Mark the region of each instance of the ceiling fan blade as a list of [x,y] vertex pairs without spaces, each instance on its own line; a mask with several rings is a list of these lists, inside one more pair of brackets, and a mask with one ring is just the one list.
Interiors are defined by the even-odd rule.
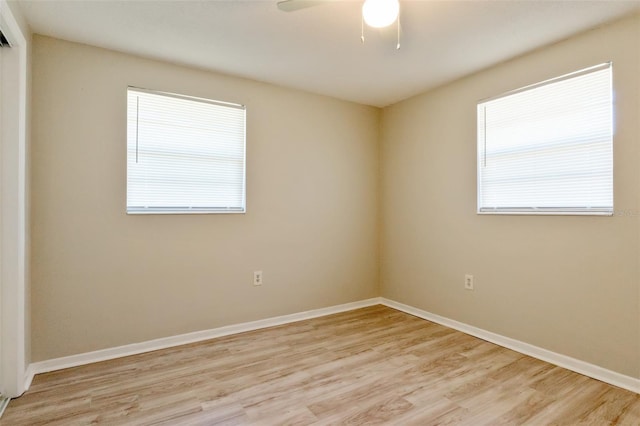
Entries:
[[325,0],[285,0],[277,2],[277,6],[281,11],[290,12],[314,6],[321,4],[325,2]]

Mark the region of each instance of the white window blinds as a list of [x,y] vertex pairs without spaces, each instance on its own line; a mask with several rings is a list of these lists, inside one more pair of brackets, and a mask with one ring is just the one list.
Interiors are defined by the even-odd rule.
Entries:
[[245,211],[245,110],[243,106],[177,95],[154,92],[129,87],[128,91],[127,146],[127,213],[217,213]]
[[512,92],[478,104],[478,213],[613,214],[613,140],[612,73],[611,64],[607,63]]

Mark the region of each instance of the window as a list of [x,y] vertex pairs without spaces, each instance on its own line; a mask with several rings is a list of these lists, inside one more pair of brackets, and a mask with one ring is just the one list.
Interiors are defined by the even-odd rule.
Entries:
[[127,213],[241,213],[245,211],[245,106],[134,88],[128,88],[127,146]]
[[517,90],[479,103],[477,108],[478,116],[478,213],[541,214],[613,214],[613,139],[612,66],[607,63]]

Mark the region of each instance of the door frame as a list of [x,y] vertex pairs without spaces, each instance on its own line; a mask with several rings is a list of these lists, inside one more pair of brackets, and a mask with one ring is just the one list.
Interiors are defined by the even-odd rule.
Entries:
[[28,48],[27,39],[6,0],[0,0],[0,27],[12,47],[3,49],[1,83],[0,134],[0,340],[0,392],[7,397],[15,397],[21,395],[28,386],[26,336],[26,292],[28,280],[28,242],[27,151],[27,66]]

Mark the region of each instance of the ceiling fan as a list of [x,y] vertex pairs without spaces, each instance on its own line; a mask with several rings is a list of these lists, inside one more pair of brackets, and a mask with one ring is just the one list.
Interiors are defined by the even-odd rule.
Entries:
[[[400,49],[400,22],[399,15],[400,9],[399,0],[364,0],[362,8],[362,27],[361,40],[364,44],[364,24],[374,28],[382,28],[387,27],[396,22],[398,30],[398,41],[396,49]],[[277,3],[278,10],[288,12],[292,12],[310,7],[317,6],[333,0],[282,0]]]

